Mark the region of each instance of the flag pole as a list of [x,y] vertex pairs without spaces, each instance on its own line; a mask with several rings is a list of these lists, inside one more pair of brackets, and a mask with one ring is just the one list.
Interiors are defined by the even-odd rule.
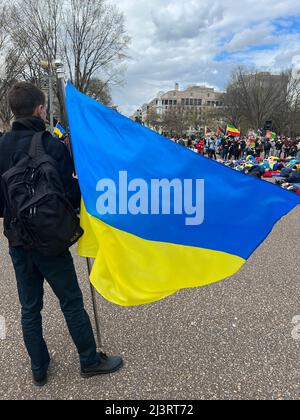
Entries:
[[[91,282],[90,283],[90,288],[92,300],[94,316],[96,333],[97,342],[98,350],[102,350],[103,349],[101,332],[99,320],[100,318],[98,309],[96,296],[95,289]],[[86,258],[87,266],[88,273],[90,278],[90,276],[92,271],[92,262],[90,258]]]
[[[65,121],[68,123],[68,119],[66,103],[65,90],[65,73],[64,68],[62,63],[55,61],[56,69],[56,73],[57,77],[58,87],[62,100],[64,116]],[[99,318],[100,320],[96,297],[95,288],[89,280],[90,286],[91,295],[93,310],[94,318],[96,333],[97,344],[98,350],[102,350],[103,348]],[[89,279],[91,275],[92,269],[92,262],[90,258],[86,258],[87,267]],[[72,145],[70,133],[69,131],[69,142],[68,147],[73,160],[74,161]],[[74,166],[75,169],[75,163]]]

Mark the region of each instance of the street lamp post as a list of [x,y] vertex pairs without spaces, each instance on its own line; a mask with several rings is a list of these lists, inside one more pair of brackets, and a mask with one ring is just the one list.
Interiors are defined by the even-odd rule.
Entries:
[[54,129],[54,119],[53,100],[53,76],[51,72],[49,72],[49,109],[50,127],[52,133]]
[[61,101],[62,106],[61,107],[61,122],[64,127],[66,127],[68,122],[65,103],[65,72],[63,63],[59,60],[55,60],[54,62],[54,66],[56,70],[56,74],[58,86],[58,90]]
[[51,68],[51,63],[47,60],[43,61],[41,61],[40,64],[41,68],[47,73],[48,77],[48,88],[49,108],[49,120],[51,132],[53,133],[54,127],[54,108],[53,103],[54,105],[53,94],[53,80],[54,76],[52,71]]

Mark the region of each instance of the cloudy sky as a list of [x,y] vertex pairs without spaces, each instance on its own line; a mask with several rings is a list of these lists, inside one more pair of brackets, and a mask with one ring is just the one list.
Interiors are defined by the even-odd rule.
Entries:
[[132,39],[129,54],[131,58],[127,62],[127,69],[124,87],[113,88],[113,99],[123,113],[129,115],[144,103],[154,98],[158,91],[172,90],[176,81],[182,89],[192,84],[203,84],[224,90],[232,68],[240,64],[258,67],[265,70],[279,71],[288,67],[300,56],[300,0],[151,0],[110,0],[125,14],[127,30]]

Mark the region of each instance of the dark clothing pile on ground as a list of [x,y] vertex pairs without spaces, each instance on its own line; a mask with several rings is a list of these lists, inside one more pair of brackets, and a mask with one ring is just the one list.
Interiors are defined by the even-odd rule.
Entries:
[[296,158],[288,159],[281,159],[274,157],[267,159],[256,158],[253,156],[247,156],[247,158],[237,161],[219,161],[234,170],[250,175],[263,179],[277,178],[277,184],[283,187],[299,194],[300,184],[300,159]]

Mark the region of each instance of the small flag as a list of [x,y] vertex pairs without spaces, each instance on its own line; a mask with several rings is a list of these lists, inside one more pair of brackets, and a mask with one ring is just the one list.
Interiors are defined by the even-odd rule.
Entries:
[[218,135],[223,136],[226,134],[226,130],[223,130],[223,129],[219,127],[218,130]]
[[241,136],[241,132],[236,128],[233,126],[229,126],[228,124],[226,132],[228,134],[226,135],[239,137]]
[[205,127],[205,136],[211,135],[212,134],[212,130],[208,127]]
[[266,134],[266,138],[269,139],[273,140],[277,137],[277,133],[269,131],[267,131]]
[[58,136],[61,139],[66,133],[66,132],[62,126],[61,127],[60,123],[57,123],[57,124],[54,129],[54,134]]

